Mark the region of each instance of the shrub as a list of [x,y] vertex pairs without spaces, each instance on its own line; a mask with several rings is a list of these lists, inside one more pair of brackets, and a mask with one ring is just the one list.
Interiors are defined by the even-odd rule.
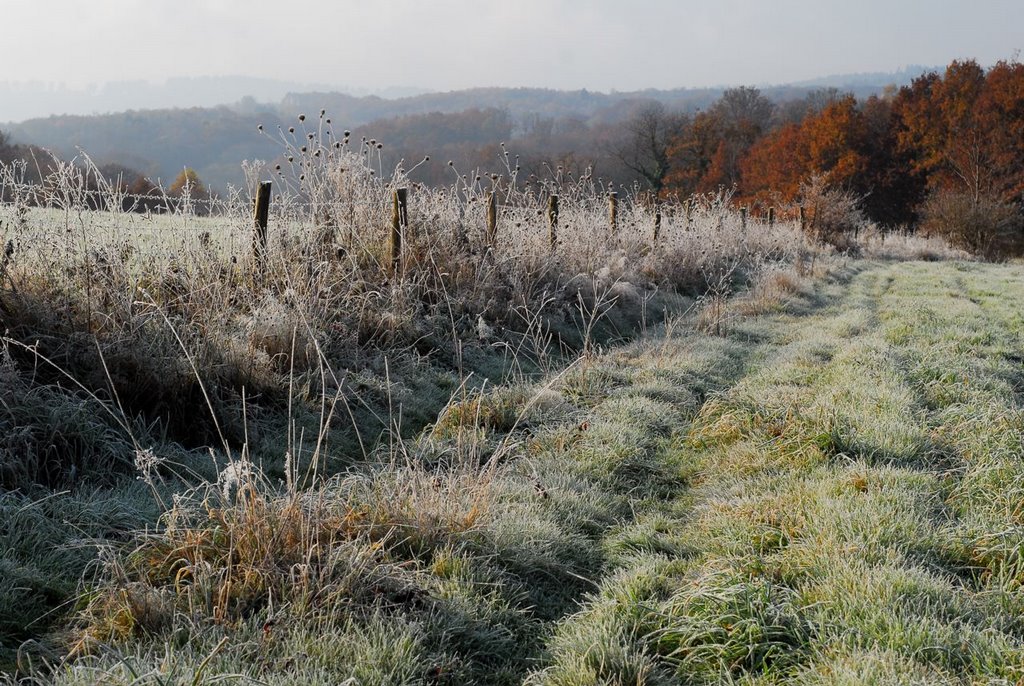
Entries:
[[861,198],[849,191],[829,186],[826,176],[814,175],[800,185],[800,202],[807,213],[807,220],[804,229],[808,237],[819,243],[831,245],[841,250],[855,250],[857,246],[856,240],[860,231],[868,227],[869,223],[861,208]]
[[932,193],[923,205],[921,231],[925,235],[943,238],[956,247],[989,259],[1020,253],[1024,247],[1024,218],[1016,208],[994,197],[944,190],[939,190]]

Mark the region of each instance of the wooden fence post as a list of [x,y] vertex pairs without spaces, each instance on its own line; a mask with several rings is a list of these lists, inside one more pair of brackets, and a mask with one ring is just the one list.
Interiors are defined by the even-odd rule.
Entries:
[[800,229],[802,233],[805,233],[807,228],[806,221],[806,214],[804,206],[800,204],[799,209],[799,217]]
[[390,237],[388,245],[388,260],[393,274],[398,274],[401,268],[403,238],[408,225],[407,200],[407,188],[398,188],[393,191],[392,202],[392,221]]
[[495,191],[489,191],[487,202],[487,237],[488,245],[493,249],[496,243],[498,210],[497,212],[497,199]]
[[775,210],[774,206],[768,208],[768,213],[767,218],[768,224],[770,228],[774,226],[775,218]]
[[551,249],[554,250],[557,243],[557,233],[559,213],[559,195],[551,195],[548,199],[548,205],[547,209],[549,226],[549,244]]
[[253,247],[253,260],[254,276],[261,276],[266,268],[268,252],[268,230],[269,210],[272,182],[262,182],[258,185],[256,198],[254,200]]
[[609,192],[609,220],[610,230],[613,234],[617,229],[618,195],[617,192]]
[[685,226],[685,230],[689,230],[691,226],[692,216],[692,206],[691,202],[688,198],[684,203],[684,211],[686,222]]
[[653,243],[656,246],[659,240],[662,219],[662,215],[660,206],[656,204],[655,211],[654,220]]
[[748,208],[744,206],[740,208],[741,229],[745,231],[747,228],[747,224]]

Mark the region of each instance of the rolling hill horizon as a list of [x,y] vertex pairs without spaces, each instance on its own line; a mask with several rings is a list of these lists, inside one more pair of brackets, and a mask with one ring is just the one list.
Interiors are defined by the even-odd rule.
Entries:
[[[687,88],[611,92],[498,87],[419,93],[412,89],[381,90],[396,97],[369,94],[355,95],[328,89],[288,90],[286,82],[234,77],[170,80],[164,93],[152,85],[143,89],[140,102],[169,102],[172,92],[192,87],[193,101],[206,104],[183,107],[132,108],[100,114],[66,114],[32,118],[0,125],[12,142],[40,146],[68,159],[84,151],[98,164],[126,166],[167,184],[185,167],[192,167],[210,187],[217,190],[243,182],[240,162],[249,159],[272,160],[282,153],[282,142],[257,133],[257,126],[287,128],[298,114],[325,111],[338,130],[351,129],[358,135],[388,140],[416,141],[416,145],[391,147],[387,161],[391,165],[426,154],[454,156],[466,166],[477,166],[489,159],[481,154],[460,155],[450,149],[463,138],[480,140],[480,127],[493,142],[524,140],[540,127],[555,131],[608,126],[625,121],[642,106],[658,101],[670,109],[691,113],[710,107],[729,87]],[[864,98],[881,93],[888,87],[905,85],[929,69],[914,66],[890,73],[836,75],[799,83],[760,87],[761,92],[778,104],[799,99],[814,91],[832,88]],[[105,85],[104,90],[126,98],[133,82]],[[261,101],[247,92],[278,96],[274,102]],[[218,93],[230,102],[213,103]],[[579,148],[566,142],[565,154]],[[454,121],[438,122],[438,115]],[[1,93],[11,85],[0,84]]]

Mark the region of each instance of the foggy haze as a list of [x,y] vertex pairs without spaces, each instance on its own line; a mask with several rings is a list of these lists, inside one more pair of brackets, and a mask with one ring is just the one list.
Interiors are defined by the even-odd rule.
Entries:
[[[984,64],[1014,58],[1023,44],[1024,2],[1005,0],[980,0],[971,4],[950,0],[898,2],[867,0],[857,3],[816,0],[741,1],[643,0],[627,3],[608,0],[520,0],[515,3],[483,3],[454,0],[313,1],[289,4],[252,0],[6,0],[0,38],[10,59],[0,81],[52,84],[0,90],[0,121],[26,117],[12,100],[42,100],[58,84],[101,99],[100,84],[125,81],[162,82],[170,78],[239,75],[253,79],[253,90],[272,100],[294,87],[343,88],[355,94],[405,88],[395,94],[485,86],[523,86],[607,91],[795,82],[830,74],[896,71],[910,64],[943,65],[956,58],[973,58]],[[140,107],[170,105],[154,101],[145,84],[138,84]],[[217,102],[230,102],[244,94],[227,88]],[[194,97],[183,105],[213,104]]]

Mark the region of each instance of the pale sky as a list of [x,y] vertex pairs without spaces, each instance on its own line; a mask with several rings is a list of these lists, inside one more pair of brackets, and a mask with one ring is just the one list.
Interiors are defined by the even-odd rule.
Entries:
[[1024,46],[1024,0],[620,0],[315,0],[280,2],[261,0],[0,0],[0,43],[4,56],[0,81],[62,82],[75,87],[110,81],[188,76],[243,75],[371,88],[406,86],[443,90],[480,86],[532,86],[564,89],[623,90],[789,82],[837,73],[893,71],[907,65],[941,66],[956,58],[974,58],[984,65],[1015,57]]

